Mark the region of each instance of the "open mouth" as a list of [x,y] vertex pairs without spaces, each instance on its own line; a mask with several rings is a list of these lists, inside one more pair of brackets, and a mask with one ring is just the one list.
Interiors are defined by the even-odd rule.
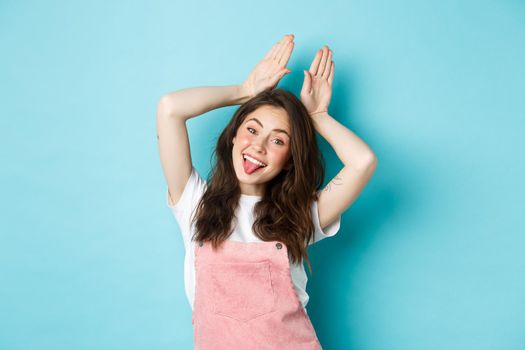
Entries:
[[248,155],[242,154],[243,160],[243,166],[245,173],[250,174],[251,174],[258,171],[258,170],[263,168],[267,166],[267,165],[261,162],[260,162],[253,158]]

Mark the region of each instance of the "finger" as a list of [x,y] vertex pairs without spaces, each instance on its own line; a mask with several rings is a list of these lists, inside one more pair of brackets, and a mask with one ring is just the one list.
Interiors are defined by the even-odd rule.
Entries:
[[281,57],[278,62],[280,65],[285,66],[288,62],[291,55],[292,51],[294,47],[294,42],[292,41],[287,44],[283,53]]
[[264,58],[266,59],[273,58],[275,55],[280,44],[283,40],[284,38],[281,39],[281,40],[274,44],[270,50],[269,50]]
[[282,43],[277,52],[275,56],[275,60],[278,62],[281,60],[284,53],[287,49],[290,42],[292,40],[290,36],[286,36],[284,41]]
[[268,59],[272,58],[275,54],[275,52],[278,46],[279,42],[277,42],[272,46],[265,56],[264,59]]
[[276,85],[279,81],[284,75],[289,73],[291,71],[287,69],[283,69],[276,75],[274,77],[271,81],[271,86],[272,86]]
[[309,93],[311,89],[311,77],[309,72],[308,71],[304,71],[304,79],[303,86],[302,90],[305,92]]
[[264,57],[264,59],[268,59],[272,57],[273,57],[275,48],[276,48],[277,44],[278,43],[274,44],[266,54]]
[[317,73],[318,76],[321,76],[324,71],[327,60],[328,53],[328,49],[326,45],[324,47],[323,45],[322,55],[321,59]]
[[328,77],[328,81],[330,85],[332,85],[334,74],[335,63],[332,60],[331,65],[330,72]]
[[317,74],[318,68],[322,54],[322,50],[318,50],[309,70],[310,74],[315,75]]
[[275,60],[277,60],[281,51],[282,51],[283,46],[285,45],[287,40],[287,36],[286,35],[278,42],[274,52],[271,58]]
[[325,67],[323,72],[322,75],[323,78],[327,78],[327,77],[329,74],[331,68],[332,56],[332,52],[330,49],[328,52],[328,55]]

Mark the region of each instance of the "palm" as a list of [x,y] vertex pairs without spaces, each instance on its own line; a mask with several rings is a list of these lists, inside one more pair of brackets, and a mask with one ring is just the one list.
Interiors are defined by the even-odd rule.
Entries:
[[323,49],[318,51],[314,59],[308,72],[305,72],[305,76],[302,89],[300,94],[302,103],[304,104],[309,114],[320,112],[327,112],[332,93],[332,87],[334,68],[334,64],[332,60],[332,51],[325,45]]
[[293,39],[293,35],[286,35],[268,51],[266,55],[255,67],[250,73],[248,77],[242,85],[250,97],[253,96],[267,89],[274,88],[282,77],[291,71],[285,67],[287,64],[294,46]]

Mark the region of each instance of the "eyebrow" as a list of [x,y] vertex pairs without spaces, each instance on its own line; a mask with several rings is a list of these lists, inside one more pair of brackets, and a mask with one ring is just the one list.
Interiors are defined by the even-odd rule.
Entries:
[[[274,129],[271,131],[275,131],[279,132],[284,133],[291,139],[291,138],[289,134],[286,130],[280,129]],[[253,120],[258,123],[262,128],[263,126],[263,124],[256,118],[250,118],[252,119],[248,119],[247,122]]]

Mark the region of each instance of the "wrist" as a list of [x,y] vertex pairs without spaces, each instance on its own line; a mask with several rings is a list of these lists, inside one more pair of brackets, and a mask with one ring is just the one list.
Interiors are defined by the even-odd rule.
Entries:
[[327,115],[328,113],[328,111],[326,110],[320,110],[322,111],[318,111],[311,113],[308,114],[312,117],[322,115]]
[[244,84],[239,84],[241,85],[237,85],[236,90],[236,100],[238,104],[242,104],[244,103],[253,97],[248,91]]

